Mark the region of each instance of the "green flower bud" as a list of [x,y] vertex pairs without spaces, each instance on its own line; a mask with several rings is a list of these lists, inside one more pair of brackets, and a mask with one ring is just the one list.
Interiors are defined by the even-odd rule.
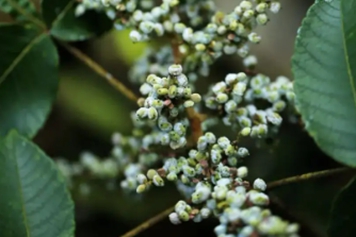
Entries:
[[184,102],[184,107],[186,108],[193,107],[194,106],[194,102],[192,100],[188,100]]
[[144,184],[139,185],[136,189],[136,192],[139,193],[143,193],[146,189],[146,185]]
[[147,171],[147,175],[145,175],[149,178],[148,179],[152,180],[154,176],[158,174],[156,170],[152,169],[150,169]]
[[227,94],[223,93],[219,93],[218,95],[217,93],[216,101],[221,104],[222,104],[228,101],[229,98]]
[[199,103],[201,100],[201,95],[197,93],[194,93],[190,95],[190,99],[195,103]]
[[166,88],[160,88],[157,90],[157,94],[159,95],[163,95],[161,96],[166,95],[168,94],[168,89]]
[[136,111],[136,116],[140,119],[141,119],[145,118],[148,114],[148,109],[144,107],[140,108]]
[[251,128],[250,127],[246,127],[242,129],[240,133],[242,136],[246,136],[250,135],[251,131]]
[[157,108],[151,107],[148,109],[147,117],[148,115],[148,119],[152,120],[156,120],[158,117],[158,111],[155,109]]
[[195,47],[196,50],[199,51],[205,51],[206,50],[206,46],[203,44],[196,44]]
[[164,185],[164,180],[157,174],[155,175],[154,175],[152,180],[155,185],[159,187],[165,186]]
[[167,175],[166,179],[167,177],[167,180],[172,181],[176,181],[178,178],[176,173],[172,172],[171,172]]
[[179,219],[183,221],[189,221],[190,218],[188,213],[186,211],[182,211],[178,213]]
[[177,94],[178,90],[177,91],[177,86],[175,85],[171,85],[169,88],[168,92],[168,96],[171,98],[175,98]]

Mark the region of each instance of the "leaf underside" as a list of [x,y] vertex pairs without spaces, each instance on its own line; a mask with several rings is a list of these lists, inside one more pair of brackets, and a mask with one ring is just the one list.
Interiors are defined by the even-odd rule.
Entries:
[[0,230],[1,236],[12,237],[69,237],[74,235],[74,212],[73,203],[71,199],[64,180],[53,161],[48,157],[34,144],[13,130],[6,138],[0,141],[0,211]]
[[334,0],[332,1],[317,1],[309,10],[298,33],[296,41],[294,54],[292,60],[292,67],[295,79],[294,86],[299,109],[308,131],[322,150],[336,160],[349,166],[356,167],[356,70],[356,20],[354,13],[356,6],[356,0]]

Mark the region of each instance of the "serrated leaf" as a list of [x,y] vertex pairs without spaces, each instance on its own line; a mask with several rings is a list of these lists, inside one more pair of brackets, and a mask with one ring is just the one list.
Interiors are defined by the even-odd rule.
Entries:
[[355,204],[356,196],[356,177],[354,177],[339,193],[336,197],[334,201],[330,216],[328,230],[328,237],[354,237],[356,232],[356,227],[355,223],[356,217],[356,202]]
[[58,85],[58,57],[56,49],[48,34],[40,32],[31,26],[23,26],[11,24],[2,24],[0,27],[0,121],[0,136],[4,136],[12,129],[18,130],[20,134],[30,137],[34,136],[39,129],[43,126],[55,98]]
[[1,236],[12,237],[67,237],[74,236],[74,212],[73,203],[71,199],[64,180],[53,161],[33,143],[20,135],[16,132],[12,130],[5,138],[0,140],[0,227]]
[[32,1],[30,0],[0,0],[0,11],[1,11],[10,15],[16,20],[19,21],[34,21],[38,24],[44,26],[39,19],[40,18]]
[[95,36],[98,36],[111,29],[113,24],[112,20],[109,20],[105,13],[101,13],[94,11],[88,11],[83,15],[79,17],[75,17],[75,8],[78,2],[74,0],[43,0],[41,5],[42,9],[43,17],[47,25],[50,30],[51,35],[59,39],[66,41],[80,41],[88,39]]
[[336,160],[349,166],[356,167],[356,77],[356,20],[354,13],[356,6],[356,0],[334,0],[332,1],[317,1],[309,10],[299,31],[296,41],[292,64],[295,81],[294,86],[299,109],[307,129],[321,149]]

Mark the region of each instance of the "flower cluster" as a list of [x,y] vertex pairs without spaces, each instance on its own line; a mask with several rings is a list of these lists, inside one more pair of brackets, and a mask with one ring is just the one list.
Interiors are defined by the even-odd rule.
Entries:
[[263,193],[267,186],[265,182],[261,179],[255,179],[252,189],[249,183],[238,177],[234,179],[221,178],[212,189],[208,183],[200,182],[196,185],[196,189],[192,196],[192,204],[198,204],[205,200],[205,204],[199,208],[193,207],[184,201],[179,201],[175,206],[175,211],[169,215],[170,221],[174,224],[179,224],[186,221],[192,220],[195,222],[199,222],[209,217],[214,216],[219,218],[220,223],[214,230],[217,236],[231,237],[236,236],[241,237],[260,236],[258,235],[269,236],[297,236],[297,232],[299,228],[298,224],[289,223],[283,220],[279,217],[271,214],[270,210],[263,208],[268,205],[269,199],[267,195]]
[[130,35],[130,39],[134,42],[148,41],[157,37],[163,37],[178,43],[176,51],[179,53],[186,73],[197,72],[201,75],[206,76],[209,74],[209,67],[213,62],[224,54],[228,55],[237,54],[242,57],[247,59],[244,61],[248,64],[254,63],[253,57],[248,57],[249,53],[249,43],[259,43],[262,39],[254,30],[257,26],[266,24],[269,20],[268,16],[269,12],[276,13],[280,10],[280,4],[278,1],[256,0],[244,0],[231,12],[226,14],[217,10],[213,0],[164,0],[158,5],[152,0],[141,1],[133,0],[82,0],[75,11],[78,16],[82,14],[88,9],[94,9],[107,12],[108,17],[115,21],[115,26],[117,30],[122,30],[127,28],[131,29]]
[[[249,169],[242,164],[250,154],[248,148],[240,146],[240,140],[234,140],[225,136],[217,137],[209,128],[220,119],[227,125],[237,130],[239,137],[263,138],[277,131],[282,122],[281,112],[294,105],[293,84],[288,78],[280,77],[273,81],[269,77],[253,72],[258,60],[249,53],[249,43],[260,43],[261,37],[254,31],[257,26],[266,24],[269,20],[269,12],[278,13],[281,4],[275,0],[243,0],[229,13],[223,13],[217,10],[213,1],[209,0],[80,0],[76,10],[78,16],[90,9],[106,12],[109,18],[113,20],[118,31],[127,28],[131,29],[129,37],[134,42],[146,41],[160,37],[170,43],[157,49],[149,48],[131,69],[129,75],[131,81],[140,85],[140,91],[143,97],[138,100],[139,107],[132,115],[134,126],[131,136],[124,136],[118,133],[114,134],[112,140],[114,146],[109,158],[100,159],[90,153],[83,153],[79,163],[71,165],[60,160],[58,162],[64,174],[69,177],[82,174],[86,172],[95,177],[112,179],[122,176],[121,187],[128,191],[145,192],[154,187],[163,187],[166,182],[174,182],[184,198],[176,204],[175,211],[168,216],[172,223],[177,224],[190,220],[198,222],[210,217],[217,217],[221,223],[214,229],[218,237],[282,236],[297,237],[298,225],[289,223],[271,213],[268,208],[269,198],[265,193],[267,186],[264,180],[258,178],[251,185],[247,178]],[[208,76],[210,65],[222,56],[236,54],[242,57],[247,71],[227,74],[223,80],[212,85],[207,94],[203,95],[194,92],[194,82],[201,76]],[[198,117],[204,108],[209,110],[208,117],[197,125],[192,118],[192,110]]]
[[182,66],[174,64],[168,68],[168,77],[158,77],[157,75],[151,74],[147,77],[146,82],[140,88],[140,92],[148,97],[144,99],[140,99],[138,103],[142,107],[137,110],[136,115],[139,120],[150,120],[157,121],[157,124],[160,131],[160,141],[163,146],[169,144],[172,149],[177,149],[185,146],[187,142],[186,137],[187,128],[189,122],[184,115],[185,109],[188,108],[193,107],[195,103],[199,103],[201,101],[201,97],[198,93],[193,93],[189,85],[187,76],[182,73]]
[[[271,81],[269,77],[259,74],[250,77],[241,71],[240,73],[231,73],[227,74],[224,81],[219,82],[212,86],[210,91],[205,97],[205,106],[210,109],[220,111],[223,116],[222,119],[225,125],[234,127],[239,130],[241,135],[262,138],[266,136],[270,132],[276,132],[282,121],[280,114],[287,106],[287,102],[292,105],[294,104],[294,98],[293,85],[291,81],[285,77],[280,76],[275,81]],[[260,101],[266,101],[267,105],[265,109],[257,108],[256,104]]]

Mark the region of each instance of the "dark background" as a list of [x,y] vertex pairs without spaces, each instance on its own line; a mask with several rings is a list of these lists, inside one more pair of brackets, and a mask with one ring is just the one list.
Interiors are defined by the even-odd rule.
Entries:
[[[46,124],[36,137],[34,141],[54,159],[61,157],[74,161],[78,160],[78,156],[82,151],[89,150],[103,158],[108,156],[111,148],[110,137],[114,130],[129,135],[132,127],[129,113],[136,108],[135,104],[124,97],[88,68],[59,47],[61,62],[60,89],[58,93],[57,100]],[[76,237],[118,237],[138,224],[174,204],[180,197],[173,185],[162,189],[155,189],[139,198],[123,194],[119,189],[109,190],[100,181],[80,181],[90,186],[90,193],[86,195],[81,194],[80,190],[73,190],[73,195],[76,205]],[[285,122],[278,138],[267,143],[257,150],[253,142],[246,142],[251,154],[247,161],[250,171],[249,180],[259,177],[271,181],[307,172],[336,167],[335,163],[321,152],[300,125],[295,125]],[[337,191],[348,178],[344,176],[336,178],[332,177],[290,185],[277,189],[270,193],[273,202],[271,206],[274,212],[284,217],[302,224],[301,236],[326,236],[325,232],[331,203]],[[274,78],[279,75],[291,76],[290,59],[297,30],[308,7],[312,4],[313,0],[293,1],[282,0],[283,10],[273,18],[268,25],[259,29],[263,39],[261,44],[252,48],[259,60],[258,71],[266,74]],[[96,40],[74,44],[102,65],[117,78],[136,92],[139,90],[128,83],[127,73],[130,67],[143,51],[147,44],[132,44],[128,38],[128,31],[120,32],[113,31]],[[208,220],[198,224],[189,222],[175,227],[166,219],[138,236],[183,236],[187,237],[200,236],[215,236],[213,229],[217,222],[216,220]],[[215,64],[210,77],[200,80],[200,91],[202,94],[210,83],[223,80],[225,73],[241,71],[239,58],[226,56]],[[218,1],[221,8],[227,11],[237,1]],[[226,135],[232,134],[226,127],[218,127],[218,133]]]

